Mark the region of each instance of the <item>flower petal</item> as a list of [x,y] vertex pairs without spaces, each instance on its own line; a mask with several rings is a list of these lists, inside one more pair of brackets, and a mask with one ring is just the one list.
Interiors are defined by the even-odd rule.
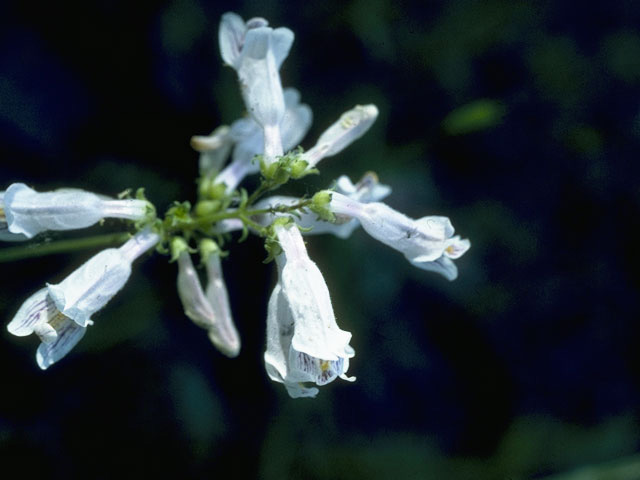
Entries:
[[36,326],[47,323],[58,311],[53,301],[48,295],[47,288],[42,288],[25,300],[16,314],[7,326],[7,330],[12,334],[18,336],[26,336],[31,334]]
[[82,338],[86,332],[86,328],[79,325],[67,318],[64,323],[57,328],[57,337],[52,343],[42,343],[38,348],[36,354],[36,360],[40,368],[44,370],[65,356]]
[[287,377],[288,373],[288,354],[294,332],[294,320],[285,297],[282,291],[281,284],[278,282],[273,290],[268,303],[267,317],[266,350],[264,356],[265,365],[267,373],[272,380],[283,383]]
[[291,398],[315,398],[319,391],[316,387],[309,388],[299,383],[293,383],[285,382],[284,384],[286,389],[288,393]]
[[449,280],[452,281],[456,279],[458,275],[458,269],[454,262],[448,257],[444,255],[433,261],[426,261],[410,260],[411,264],[423,270],[436,272],[442,275]]
[[222,58],[226,64],[235,68],[239,58],[243,43],[245,34],[247,29],[243,20],[240,16],[231,12],[222,15],[219,31],[219,41],[220,51]]
[[460,236],[455,236],[447,241],[447,245],[444,252],[444,255],[452,259],[456,259],[462,256],[469,249],[471,245],[469,239],[461,239]]

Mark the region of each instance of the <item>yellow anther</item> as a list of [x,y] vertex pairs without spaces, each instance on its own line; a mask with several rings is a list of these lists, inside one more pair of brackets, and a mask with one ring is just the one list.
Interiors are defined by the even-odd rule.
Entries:
[[320,366],[323,373],[324,372],[328,370],[330,365],[329,362],[329,361],[324,360],[320,362]]
[[452,254],[454,253],[454,247],[455,246],[452,245],[448,246],[445,250],[447,253]]
[[63,324],[64,322],[67,318],[62,312],[58,311],[57,311],[48,322],[57,332]]

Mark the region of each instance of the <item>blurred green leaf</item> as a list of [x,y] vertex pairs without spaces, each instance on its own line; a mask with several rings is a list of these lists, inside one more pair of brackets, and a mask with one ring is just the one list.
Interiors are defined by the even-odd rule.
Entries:
[[459,107],[448,114],[442,122],[443,129],[450,135],[461,135],[490,128],[500,123],[506,112],[505,107],[497,101],[489,99],[479,99]]

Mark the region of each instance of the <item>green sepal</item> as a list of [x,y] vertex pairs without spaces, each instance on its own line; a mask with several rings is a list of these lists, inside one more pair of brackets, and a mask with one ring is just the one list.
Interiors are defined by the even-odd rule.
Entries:
[[165,226],[172,228],[177,227],[180,223],[184,224],[185,223],[190,224],[192,221],[190,214],[191,209],[191,205],[189,201],[181,202],[175,201],[173,205],[168,210],[165,216]]
[[219,246],[214,240],[209,238],[205,238],[200,241],[198,248],[202,264],[205,264],[211,255],[217,255],[221,257],[225,257],[228,256],[228,252],[222,250]]
[[125,199],[127,199],[131,197],[131,193],[132,189],[130,188],[128,188],[123,191],[117,194],[116,198],[120,200]]
[[269,254],[263,263],[267,264],[274,260],[282,251],[282,249],[279,243],[275,230],[276,227],[281,226],[295,225],[291,217],[280,217],[275,219],[270,226],[266,228],[265,235],[265,248]]
[[238,243],[242,243],[248,238],[249,234],[249,229],[246,224],[243,223],[242,232],[242,233],[239,239],[238,238]]
[[239,209],[243,209],[246,208],[248,202],[249,196],[247,190],[243,188],[242,187],[239,191],[239,197],[240,195],[239,202]]
[[169,248],[171,256],[170,263],[175,262],[183,252],[195,253],[196,251],[190,247],[185,239],[181,237],[173,237],[169,243]]
[[329,206],[331,199],[331,192],[327,190],[323,190],[318,192],[312,197],[312,201],[308,208],[318,216],[322,220],[334,223],[336,220],[335,214],[331,211]]

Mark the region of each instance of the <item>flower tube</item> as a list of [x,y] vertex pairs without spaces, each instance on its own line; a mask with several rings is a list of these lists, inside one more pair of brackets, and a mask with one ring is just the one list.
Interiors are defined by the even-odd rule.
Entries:
[[[257,173],[260,169],[258,161],[254,161],[254,157],[264,151],[264,134],[259,125],[251,118],[244,118],[234,122],[231,127],[230,135],[236,143],[233,151],[231,163],[216,177],[216,183],[225,183],[228,192],[233,191],[247,175]],[[285,112],[280,127],[283,151],[288,151],[297,146],[305,136],[312,123],[312,111],[308,105],[300,103],[300,94],[296,89],[288,88],[284,90]]]
[[320,137],[314,147],[302,154],[302,159],[308,162],[309,168],[313,168],[323,158],[335,155],[366,133],[378,116],[378,109],[374,104],[362,106],[359,105],[341,115],[340,119],[330,126]]
[[422,269],[440,273],[450,280],[457,278],[457,268],[452,260],[461,257],[470,247],[470,241],[453,235],[454,229],[448,217],[436,216],[429,216],[414,220],[395,210],[383,203],[376,202],[368,203],[362,203],[334,191],[331,195],[330,209],[334,214],[358,219],[366,232],[377,240],[404,254],[407,259],[415,266]]
[[202,289],[201,282],[188,252],[184,250],[178,255],[178,269],[177,288],[185,313],[196,325],[207,330],[210,340],[219,351],[229,357],[236,357],[240,349],[240,338],[231,317],[227,294],[220,268],[218,255],[211,254],[207,261],[207,270],[209,277],[209,283],[206,294]]
[[9,232],[16,234],[22,234],[29,238],[47,230],[68,230],[89,227],[104,218],[120,218],[137,221],[145,217],[147,213],[148,202],[136,199],[122,200],[117,200],[76,189],[64,189],[51,192],[40,193],[21,183],[13,183],[4,194],[4,214]]
[[[387,197],[391,192],[391,187],[379,183],[377,175],[372,172],[367,172],[357,184],[353,184],[349,178],[344,175],[338,178],[335,185],[336,192],[341,193],[352,199],[367,203],[381,200]],[[315,213],[308,211],[297,215],[296,223],[305,230],[303,235],[331,234],[346,240],[360,224],[356,218],[343,216],[337,218],[335,223],[320,220]],[[300,202],[300,198],[285,196],[272,196],[264,199],[257,203],[255,209],[261,209],[279,206],[291,206]],[[258,221],[265,226],[269,225],[275,217],[288,215],[280,213],[274,214],[265,214],[258,217]]]
[[105,306],[118,291],[122,288],[129,278],[133,261],[155,245],[159,240],[159,236],[149,230],[143,230],[127,241],[121,247],[106,249],[94,256],[73,272],[59,284],[48,284],[47,289],[58,310],[81,326],[86,326],[89,322],[92,315]]
[[25,235],[12,233],[8,230],[8,225],[5,213],[4,198],[5,193],[3,190],[0,194],[0,241],[23,241],[28,239]]
[[158,242],[158,236],[148,231],[143,231],[130,239],[118,249],[107,249],[97,254],[70,275],[60,284],[48,286],[39,290],[27,299],[7,326],[7,330],[13,335],[24,336],[34,333],[40,338],[42,343],[37,349],[36,360],[41,369],[45,369],[65,356],[80,340],[86,332],[86,327],[93,324],[90,317],[107,303],[122,287],[129,277],[132,262],[143,253]]
[[262,127],[264,136],[264,158],[267,165],[273,163],[277,157],[283,155],[283,151],[280,127],[285,111],[285,107],[283,91],[278,70],[283,57],[278,58],[276,51],[286,48],[287,54],[293,39],[293,33],[285,28],[273,29],[269,27],[250,28],[246,33],[238,61],[237,71],[242,93],[247,109],[254,120]]
[[351,334],[340,329],[336,323],[327,286],[317,266],[308,257],[300,232],[296,226],[277,225],[275,231],[283,252],[276,257],[279,273],[279,280],[269,301],[267,323],[267,348],[264,356],[267,373],[272,380],[283,383],[291,397],[314,397],[319,390],[305,387],[301,382],[311,382],[322,386],[338,377],[350,381],[356,380],[346,376],[350,358],[356,354],[350,344]]

